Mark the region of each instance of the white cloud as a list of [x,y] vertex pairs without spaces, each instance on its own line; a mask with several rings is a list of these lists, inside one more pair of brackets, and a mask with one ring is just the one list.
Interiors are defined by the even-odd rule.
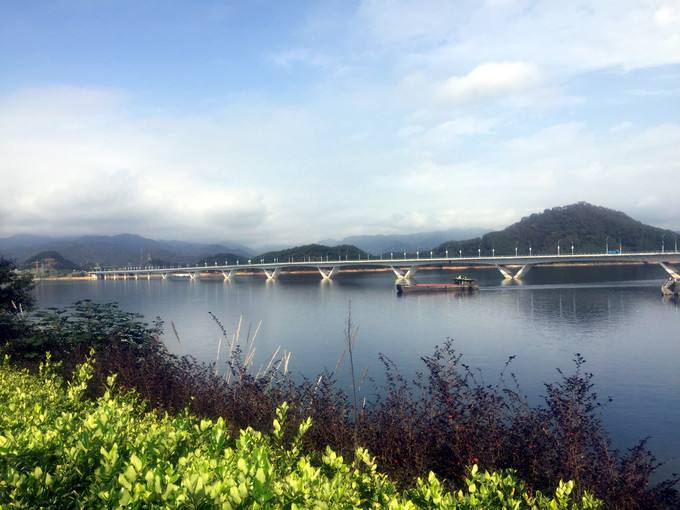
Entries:
[[674,25],[680,24],[680,1],[676,1],[674,2],[670,2],[659,7],[654,14],[654,19],[659,27],[664,28]]
[[281,67],[288,68],[296,64],[303,64],[311,67],[322,68],[330,66],[332,62],[329,57],[320,53],[304,48],[295,48],[274,53],[270,56],[270,60],[276,65]]
[[488,62],[479,65],[463,76],[452,76],[439,86],[438,98],[441,102],[456,105],[472,100],[478,100],[488,97],[507,95],[523,92],[536,87],[541,83],[541,74],[536,65],[528,62]]

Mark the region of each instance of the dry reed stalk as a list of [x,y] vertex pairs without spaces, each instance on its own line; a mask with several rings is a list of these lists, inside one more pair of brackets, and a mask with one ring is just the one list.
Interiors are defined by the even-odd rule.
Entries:
[[279,351],[281,347],[280,345],[279,345],[274,352],[271,357],[264,371],[263,375],[267,373],[270,369],[275,358]]
[[286,354],[285,352],[283,357],[284,363],[284,374],[285,376],[288,372],[288,367],[290,359],[290,358],[292,354],[291,352],[287,352]]
[[218,373],[218,370],[220,354],[223,337],[221,336],[220,335],[219,339],[215,364],[215,375],[219,374]]
[[179,335],[176,327],[174,321],[171,321],[171,324],[172,330],[179,344],[181,344],[180,336]]

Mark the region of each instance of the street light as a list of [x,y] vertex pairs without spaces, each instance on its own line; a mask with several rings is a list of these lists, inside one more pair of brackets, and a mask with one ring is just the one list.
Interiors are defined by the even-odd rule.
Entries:
[[572,242],[571,247],[571,254],[574,255],[574,246]]
[[492,248],[492,257],[495,257],[495,248]]
[[557,255],[560,256],[560,242],[562,241],[558,241],[557,244]]
[[608,254],[609,253],[608,242],[608,236],[606,236],[605,242],[606,240],[605,250],[605,254]]
[[462,249],[459,249],[459,258],[462,258]]
[[448,258],[449,252],[449,251],[447,248],[445,251],[446,258]]
[[430,256],[431,260],[433,257],[433,253],[434,252],[430,251]]
[[478,247],[478,257],[481,257],[481,247]]
[[393,260],[393,252],[390,252],[390,260]]
[[663,234],[662,237],[662,250],[661,250],[663,254],[665,251],[665,234]]
[[529,256],[533,255],[532,254],[532,248],[530,244],[529,246]]
[[419,259],[419,251],[416,251],[416,258]]
[[515,249],[515,257],[519,256],[518,255],[518,247],[516,244]]

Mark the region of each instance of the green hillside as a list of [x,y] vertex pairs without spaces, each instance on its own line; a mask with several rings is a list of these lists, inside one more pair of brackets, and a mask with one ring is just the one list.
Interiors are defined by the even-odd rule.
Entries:
[[276,259],[281,262],[288,262],[289,260],[298,261],[311,257],[312,260],[338,260],[338,258],[354,260],[367,258],[367,253],[353,245],[340,245],[331,247],[319,244],[310,244],[282,250],[267,252],[253,257],[252,260],[259,262],[262,258],[266,262],[270,262]]
[[43,251],[32,256],[25,261],[20,268],[33,271],[39,274],[48,274],[60,272],[67,272],[80,270],[81,268],[71,261],[65,258],[57,251],[50,250],[48,251]]
[[442,256],[448,249],[451,256],[457,255],[461,249],[464,255],[476,255],[479,248],[483,254],[490,254],[493,249],[496,255],[514,255],[516,246],[519,254],[527,254],[530,246],[533,254],[556,253],[559,242],[562,253],[569,253],[573,244],[575,253],[592,253],[605,252],[607,245],[611,251],[622,248],[624,252],[637,251],[660,251],[663,241],[668,252],[674,249],[678,233],[644,224],[619,211],[597,206],[585,202],[549,209],[526,217],[502,230],[488,233],[481,237],[462,241],[451,241],[441,244],[435,251]]

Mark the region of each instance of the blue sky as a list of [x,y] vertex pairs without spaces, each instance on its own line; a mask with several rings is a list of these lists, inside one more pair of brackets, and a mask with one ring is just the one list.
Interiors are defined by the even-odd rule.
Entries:
[[63,234],[132,232],[153,237],[219,241],[230,238],[251,244],[298,243],[365,233],[401,233],[457,227],[502,227],[529,213],[582,200],[623,210],[642,221],[680,229],[680,0],[639,0],[551,2],[529,0],[301,2],[184,2],[63,0],[52,2],[3,2],[0,20],[0,175],[5,187],[0,205],[0,236],[18,233]]

